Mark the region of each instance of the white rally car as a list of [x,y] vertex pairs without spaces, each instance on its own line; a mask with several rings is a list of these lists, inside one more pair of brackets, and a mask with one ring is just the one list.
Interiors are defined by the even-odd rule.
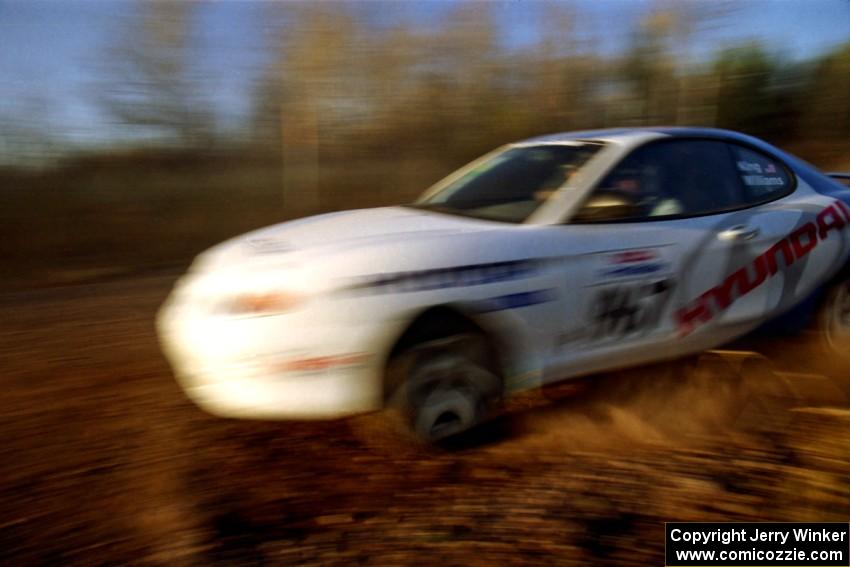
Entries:
[[412,205],[332,213],[284,223],[235,238],[200,254],[160,311],[158,322],[163,347],[186,394],[204,409],[221,416],[267,419],[333,418],[393,407],[401,408],[411,430],[426,440],[437,440],[474,426],[505,396],[557,380],[700,352],[767,326],[801,328],[815,321],[836,357],[850,353],[850,281],[847,268],[850,251],[850,190],[806,163],[756,139],[726,130],[683,128],[639,128],[566,133],[531,139],[499,148],[442,180]]

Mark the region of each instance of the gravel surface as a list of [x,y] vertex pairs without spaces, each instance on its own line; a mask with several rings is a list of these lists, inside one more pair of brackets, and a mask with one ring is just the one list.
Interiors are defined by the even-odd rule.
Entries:
[[8,294],[0,296],[0,374],[4,381],[0,427],[0,564],[63,563],[385,565],[436,563],[447,565],[662,565],[665,521],[849,521],[850,512],[850,412],[840,391],[821,376],[792,373],[792,364],[775,353],[776,374],[755,358],[741,363],[710,356],[684,378],[670,365],[597,378],[569,396],[564,388],[520,397],[505,415],[452,446],[429,454],[384,446],[363,437],[362,420],[310,423],[241,422],[208,417],[183,397],[157,347],[153,318],[173,279],[159,276]]

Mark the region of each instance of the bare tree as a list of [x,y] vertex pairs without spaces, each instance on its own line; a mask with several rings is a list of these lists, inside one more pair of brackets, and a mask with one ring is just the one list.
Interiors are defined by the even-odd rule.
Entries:
[[147,0],[130,16],[115,44],[106,51],[105,69],[109,79],[98,88],[97,98],[105,111],[116,124],[128,129],[130,137],[167,139],[185,145],[198,145],[208,142],[213,130],[212,115],[204,98],[199,93],[201,80],[193,72],[194,67],[190,52],[189,28],[198,3],[176,0]]
[[810,88],[805,107],[804,126],[807,134],[833,140],[847,138],[850,133],[850,41],[822,57],[815,67],[816,71]]

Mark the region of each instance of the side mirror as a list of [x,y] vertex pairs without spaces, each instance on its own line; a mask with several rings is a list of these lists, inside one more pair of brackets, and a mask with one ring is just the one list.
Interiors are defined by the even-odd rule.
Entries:
[[598,190],[586,201],[581,209],[573,217],[572,222],[578,223],[599,222],[624,219],[638,216],[638,208],[634,200],[621,192],[615,191]]

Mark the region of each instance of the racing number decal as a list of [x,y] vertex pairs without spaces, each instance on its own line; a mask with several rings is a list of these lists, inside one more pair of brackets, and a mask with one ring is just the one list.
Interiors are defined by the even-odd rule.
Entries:
[[668,278],[650,282],[644,281],[608,287],[600,290],[591,300],[590,313],[590,326],[589,335],[591,339],[618,338],[648,331],[657,326],[674,287],[672,279]]
[[670,301],[674,285],[673,272],[662,246],[619,250],[612,250],[594,254],[590,259],[592,274],[591,280],[582,290],[582,297],[586,299],[580,319],[568,321],[566,325],[572,328],[560,334],[556,344],[562,347],[573,349],[586,345],[610,342],[625,338],[633,339],[649,334],[661,324],[663,315]]

